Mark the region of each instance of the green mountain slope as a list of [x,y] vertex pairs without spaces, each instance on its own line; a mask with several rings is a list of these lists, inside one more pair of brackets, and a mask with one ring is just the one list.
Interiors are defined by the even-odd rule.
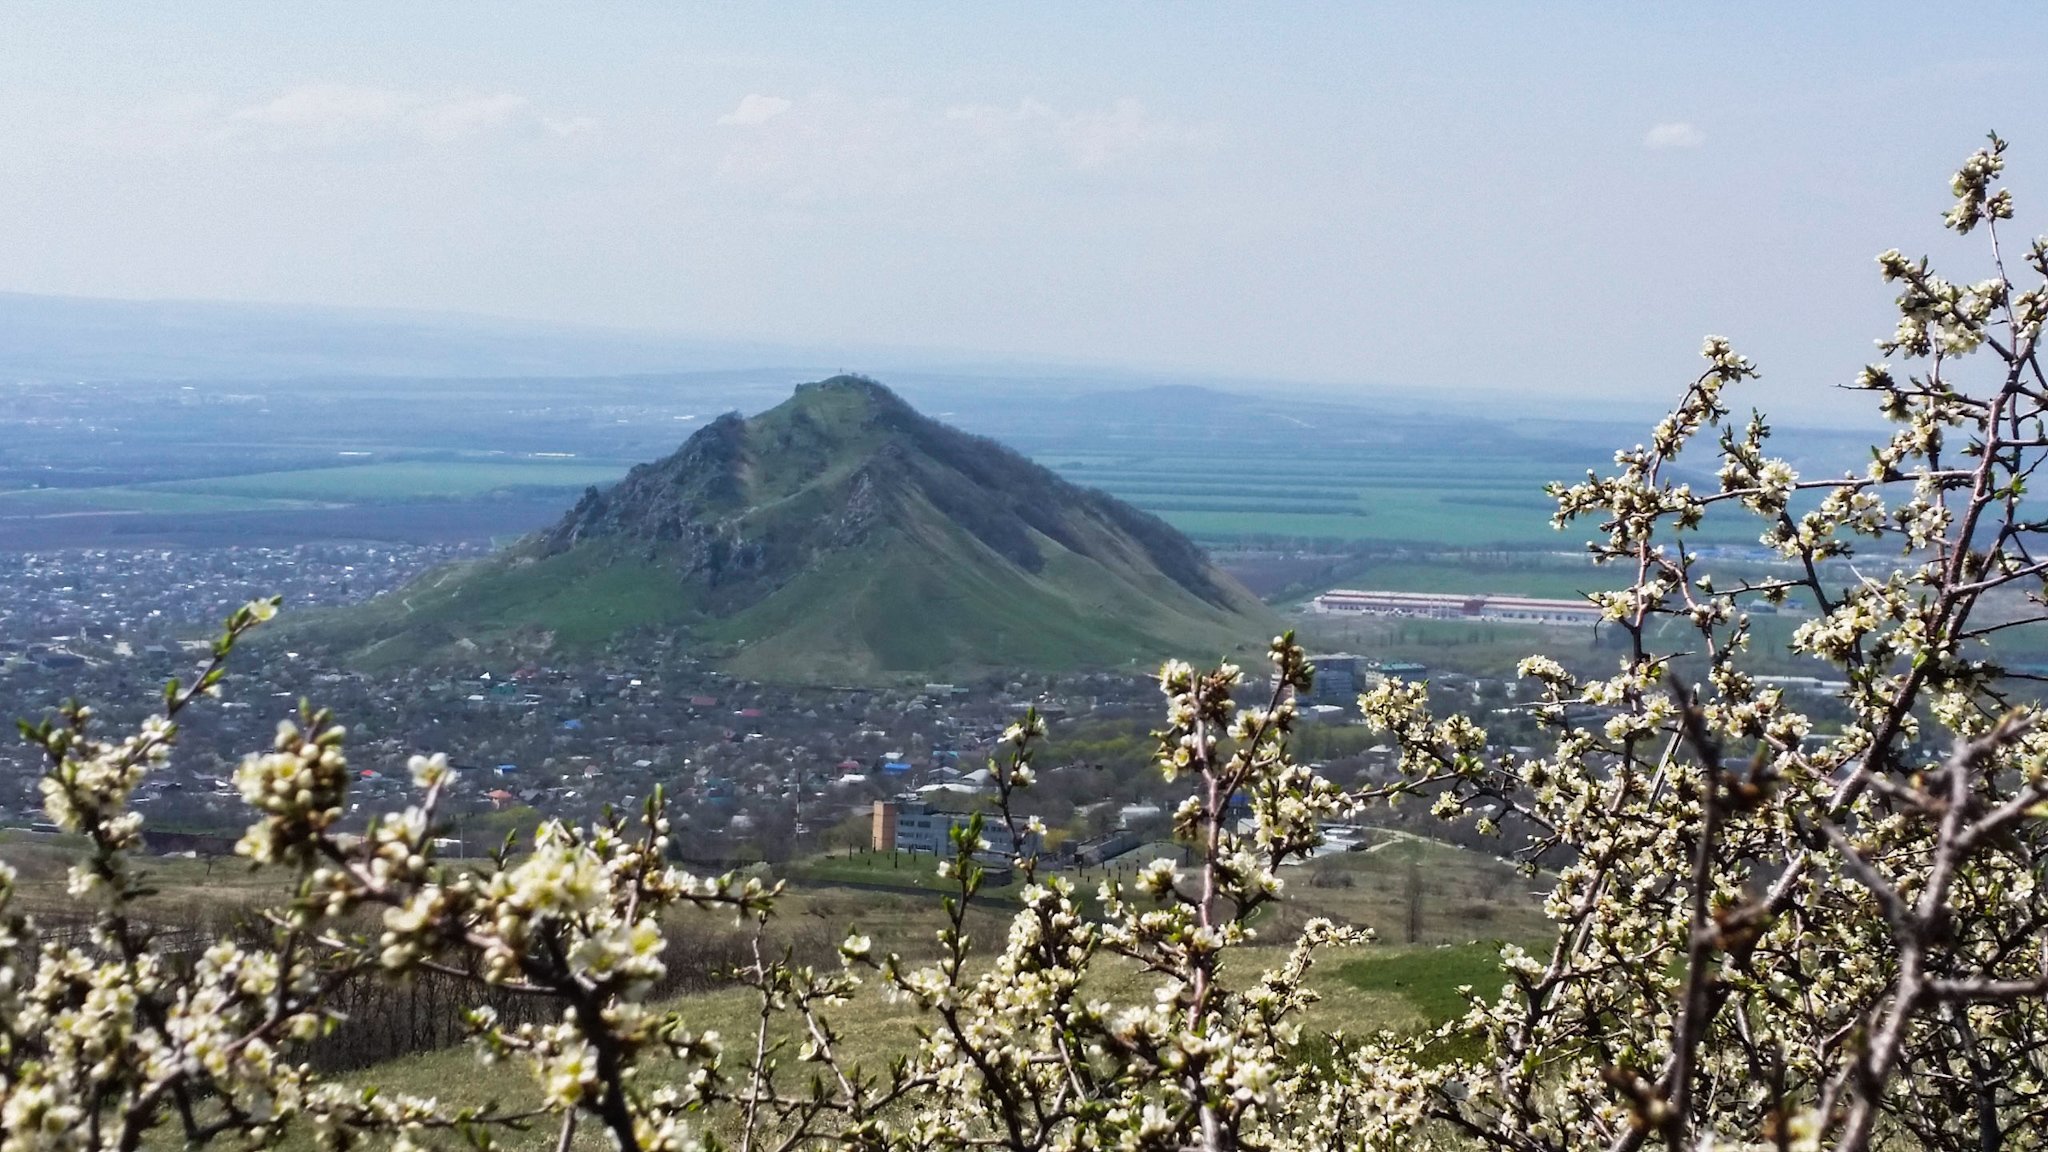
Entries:
[[800,388],[789,401],[752,419],[722,416],[664,460],[638,466],[609,491],[590,490],[559,523],[491,559],[445,568],[372,603],[311,620],[297,630],[299,643],[324,643],[366,665],[463,660],[485,653],[530,655],[591,650],[653,631],[681,635],[744,675],[762,679],[845,682],[1014,668],[1054,670],[1117,666],[1177,654],[1201,659],[1260,645],[1279,626],[1268,610],[1169,526],[1100,492],[1072,485],[1007,448],[922,417],[883,386],[859,377],[838,377]]

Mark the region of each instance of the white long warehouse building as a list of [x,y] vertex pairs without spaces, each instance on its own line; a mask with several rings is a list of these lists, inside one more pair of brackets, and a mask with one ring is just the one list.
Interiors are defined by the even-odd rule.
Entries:
[[1557,624],[1593,624],[1602,619],[1602,610],[1587,601],[1552,599],[1499,595],[1477,595],[1336,589],[1315,597],[1310,606],[1314,612],[1326,614]]

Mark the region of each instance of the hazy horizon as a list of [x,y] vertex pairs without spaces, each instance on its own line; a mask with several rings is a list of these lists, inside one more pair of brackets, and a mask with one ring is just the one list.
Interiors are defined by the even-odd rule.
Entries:
[[[2014,138],[2011,176],[2029,235],[2048,148],[2020,114],[2044,93],[2026,49],[2045,21],[2036,7],[1994,7],[1971,27],[1906,5],[1698,11],[1610,6],[1175,8],[837,6],[703,10],[635,2],[564,13],[536,6],[214,5],[204,11],[26,3],[0,12],[0,144],[14,160],[0,174],[0,292],[425,311],[586,326],[699,341],[936,351],[952,358],[1485,395],[1656,403],[1689,379],[1702,333],[1728,334],[1767,374],[1750,400],[1790,420],[1821,420],[1890,320],[1871,256],[1888,247],[1950,255],[1938,226],[1946,177],[1990,127]],[[1987,103],[2015,111],[1985,124]]]

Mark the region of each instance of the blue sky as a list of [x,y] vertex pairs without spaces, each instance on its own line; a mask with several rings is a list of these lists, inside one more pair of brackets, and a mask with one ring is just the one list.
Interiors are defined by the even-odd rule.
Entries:
[[7,4],[0,18],[0,290],[429,308],[791,342],[926,346],[1002,357],[1592,400],[1666,396],[1691,372],[1700,335],[1726,332],[1766,369],[1756,400],[1795,417],[1822,413],[1889,324],[1871,256],[1895,244],[1981,275],[1975,252],[1946,242],[1937,225],[1946,176],[1991,127],[2012,137],[2022,225],[2048,232],[2048,132],[2039,128],[2048,84],[2034,57],[2048,23],[2039,5],[1889,5],[1447,5],[411,4]]

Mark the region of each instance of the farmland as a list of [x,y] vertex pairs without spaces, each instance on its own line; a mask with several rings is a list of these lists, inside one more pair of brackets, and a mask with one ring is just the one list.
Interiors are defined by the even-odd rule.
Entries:
[[627,463],[553,459],[491,460],[453,459],[394,461],[129,484],[22,489],[0,493],[0,515],[29,515],[101,511],[163,513],[262,511],[327,505],[468,499],[548,491],[570,493],[587,486],[611,483],[626,471]]
[[1574,598],[1590,591],[1616,589],[1626,585],[1626,576],[1620,569],[1594,567],[1582,556],[1535,556],[1518,563],[1483,558],[1463,559],[1457,561],[1409,559],[1367,560],[1345,579],[1356,586],[1393,591],[1432,592],[1451,589],[1481,594],[1505,594],[1554,598]]
[[[458,512],[469,504],[498,531],[537,529],[565,509],[580,488],[616,481],[635,462],[659,459],[719,410],[754,409],[787,394],[787,378],[702,377],[440,382],[431,387],[362,380],[313,390],[282,384],[98,385],[68,392],[30,391],[19,399],[36,418],[0,458],[0,546],[31,547],[51,538],[63,518],[102,513],[162,536],[240,542],[235,532],[308,538],[375,529],[376,517],[338,516],[339,511],[446,505],[450,529],[480,539]],[[1208,546],[1279,540],[1335,549],[1434,548],[1570,549],[1582,534],[1553,532],[1543,485],[1606,463],[1609,444],[1638,430],[1560,421],[1546,423],[1434,414],[1411,400],[1290,400],[1184,385],[1126,389],[1088,380],[1056,381],[912,377],[899,380],[907,397],[967,431],[992,437],[1084,486],[1101,488],[1163,518]],[[520,500],[541,502],[507,521],[503,507]]]
[[0,517],[64,516],[100,513],[171,514],[253,512],[305,506],[303,502],[244,496],[195,493],[149,487],[106,486],[102,487],[24,489],[0,493]]
[[1559,538],[1546,521],[1552,505],[1540,488],[1559,471],[1516,461],[1499,462],[1480,471],[1446,475],[1413,461],[1382,458],[1363,464],[1351,453],[1296,453],[1283,465],[1252,457],[1236,459],[1171,452],[1155,456],[1069,456],[1054,465],[1070,480],[1104,490],[1158,515],[1199,540],[1224,540],[1247,537],[1305,538],[1347,542],[1430,543],[1448,546],[1555,547]]
[[[1545,477],[1521,465],[1443,480],[1404,480],[1391,473],[1347,470],[1333,460],[1329,472],[1255,476],[1247,467],[1230,480],[1215,479],[1209,463],[1172,457],[1151,460],[1079,461],[1070,457],[1056,463],[1067,480],[1106,491],[1159,516],[1199,540],[1219,543],[1250,538],[1292,539],[1343,544],[1424,544],[1455,548],[1553,548],[1576,541],[1553,530],[1547,520],[1553,504],[1540,490]],[[577,459],[396,460],[127,484],[30,489],[0,493],[0,518],[101,512],[146,514],[231,513],[490,498],[559,493],[565,506],[581,487],[608,484],[623,475],[630,462]]]
[[572,491],[617,480],[626,470],[628,463],[544,458],[516,460],[445,460],[395,461],[168,482],[151,486],[156,491],[258,499],[351,502],[387,502],[481,497],[494,494],[538,490]]
[[[349,382],[314,390],[282,384],[107,385],[23,394],[21,410],[37,414],[0,458],[0,548],[282,545],[324,540],[501,543],[555,522],[586,486],[612,483],[636,462],[660,459],[722,409],[754,410],[788,394],[788,375],[767,373],[576,380]],[[1595,524],[1553,530],[1543,485],[1611,466],[1611,446],[1640,438],[1644,426],[1617,412],[1586,419],[1496,412],[1457,414],[1421,398],[1300,396],[1179,384],[1119,388],[1114,381],[905,375],[887,381],[948,422],[1013,448],[1076,484],[1104,490],[1156,515],[1216,553],[1264,553],[1268,559],[1321,557],[1267,581],[1226,561],[1259,594],[1285,604],[1336,585],[1570,596],[1604,582],[1576,556]],[[1805,475],[1854,462],[1828,433],[1788,433],[1785,449]],[[1753,526],[1709,520],[1697,542],[1754,545]],[[1674,481],[1713,484],[1703,471],[1673,474]]]
[[[1299,454],[1282,466],[1175,454],[1157,457],[1067,458],[1055,465],[1067,479],[1102,489],[1163,518],[1198,540],[1222,544],[1249,538],[1287,539],[1359,546],[1429,546],[1464,549],[1552,549],[1576,547],[1589,533],[1580,525],[1560,533],[1549,521],[1557,505],[1543,490],[1546,482],[1574,479],[1574,469],[1515,460],[1477,460],[1447,474],[1423,457],[1381,456],[1368,466],[1342,455]],[[1754,543],[1756,529],[1738,518],[1710,519],[1697,536],[1702,542],[1736,544]]]

